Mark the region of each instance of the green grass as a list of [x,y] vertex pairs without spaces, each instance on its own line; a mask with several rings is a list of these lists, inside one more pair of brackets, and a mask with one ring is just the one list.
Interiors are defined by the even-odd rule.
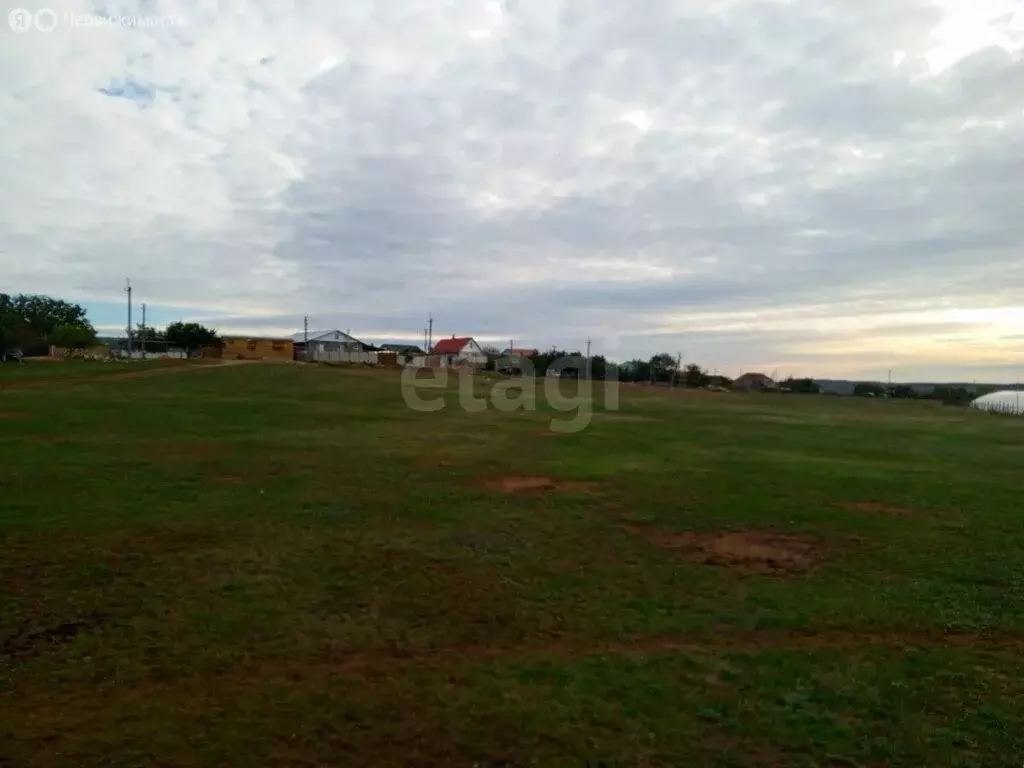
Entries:
[[[454,381],[442,392],[447,408],[427,414],[404,407],[398,373],[297,365],[243,365],[151,376],[109,377],[113,364],[33,364],[33,386],[2,387],[15,366],[0,366],[0,765],[209,766],[239,765],[1014,766],[1024,763],[1024,517],[1019,513],[1024,421],[923,404],[817,397],[667,392],[623,385],[617,412],[596,392],[593,422],[576,434],[552,434],[548,423],[563,418],[536,387],[536,411],[463,413]],[[654,545],[662,535],[726,530],[789,533],[813,544],[817,567],[802,572],[768,574],[712,563]],[[538,476],[574,484],[550,493],[500,493],[492,482],[507,476]]]

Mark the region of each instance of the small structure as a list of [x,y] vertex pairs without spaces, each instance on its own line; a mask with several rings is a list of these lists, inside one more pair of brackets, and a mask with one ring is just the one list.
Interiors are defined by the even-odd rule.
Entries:
[[421,357],[425,354],[423,349],[417,345],[405,344],[386,343],[379,346],[382,353],[394,354],[395,364],[404,365],[410,363],[417,357]]
[[757,390],[769,390],[777,388],[775,383],[769,376],[759,373],[754,372],[743,374],[733,382],[733,389],[750,391]]
[[979,410],[994,413],[1019,416],[1024,415],[1024,393],[1018,390],[1003,390],[990,393],[977,398],[970,403],[970,407]]
[[503,350],[501,354],[506,357],[517,358],[530,358],[538,355],[538,350],[530,348],[509,348],[504,350]]
[[292,340],[286,337],[223,336],[222,358],[227,359],[268,360],[289,360],[294,358],[294,346]]
[[454,335],[449,339],[444,339],[435,344],[427,358],[438,358],[438,367],[459,366],[485,366],[489,359],[478,343],[471,337],[458,337]]

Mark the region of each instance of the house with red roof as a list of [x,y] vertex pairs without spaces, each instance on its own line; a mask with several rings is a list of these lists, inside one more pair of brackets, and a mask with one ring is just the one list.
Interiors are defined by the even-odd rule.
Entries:
[[471,337],[458,337],[454,335],[450,338],[442,339],[435,344],[430,352],[431,356],[440,358],[439,362],[442,366],[457,365],[466,365],[479,366],[486,365],[488,358],[478,343]]

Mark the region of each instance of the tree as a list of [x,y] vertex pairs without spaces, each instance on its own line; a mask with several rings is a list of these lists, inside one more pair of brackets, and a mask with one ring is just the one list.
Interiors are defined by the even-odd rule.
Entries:
[[652,381],[669,381],[673,373],[676,369],[676,358],[669,354],[665,353],[660,353],[653,356],[649,362],[651,377]]
[[151,326],[143,326],[140,322],[137,326],[133,334],[133,339],[137,344],[144,340],[148,343],[151,342],[160,342],[164,340],[164,333]]
[[875,397],[885,395],[886,389],[882,384],[874,382],[859,382],[854,386],[853,394],[856,396]]
[[0,349],[37,344],[55,344],[55,330],[61,328],[61,334],[67,334],[67,329],[76,328],[95,337],[95,331],[87,319],[85,310],[79,305],[44,295],[28,294],[9,295],[0,293]]
[[638,359],[634,359],[624,362],[619,368],[620,380],[626,382],[651,381],[651,369],[648,361]]
[[965,387],[958,387],[950,385],[935,387],[931,398],[940,400],[947,405],[968,405],[976,395]]
[[697,364],[692,363],[685,366],[682,372],[682,379],[685,386],[697,388],[706,386],[709,382],[710,378],[706,372]]
[[210,329],[198,323],[184,323],[180,321],[168,325],[164,333],[164,338],[168,344],[185,349],[190,353],[204,346],[220,346],[221,342],[219,337],[214,329]]
[[50,334],[50,343],[58,347],[74,350],[81,350],[96,344],[96,335],[94,330],[91,326],[85,327],[74,325],[61,325],[54,328]]
[[807,378],[794,379],[790,377],[780,383],[780,388],[794,393],[805,394],[819,394],[821,390],[819,385],[813,379]]

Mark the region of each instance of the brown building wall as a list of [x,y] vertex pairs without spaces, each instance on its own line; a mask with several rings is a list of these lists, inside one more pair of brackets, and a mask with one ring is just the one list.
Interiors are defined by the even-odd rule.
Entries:
[[291,360],[293,356],[293,341],[286,339],[252,338],[239,337],[224,337],[223,359],[251,359],[255,360],[268,359],[284,359]]

